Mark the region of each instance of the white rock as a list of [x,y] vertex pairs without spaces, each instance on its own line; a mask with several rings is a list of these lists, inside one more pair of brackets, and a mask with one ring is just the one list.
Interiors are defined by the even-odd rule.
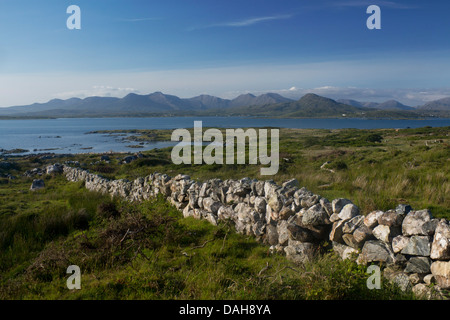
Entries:
[[431,248],[431,252],[430,257],[435,260],[450,260],[450,229],[449,222],[444,219],[442,219],[439,223],[435,231],[435,233]]
[[343,228],[343,232],[346,233],[352,233],[358,228],[362,226],[364,220],[364,216],[360,215],[356,216],[346,222]]
[[334,241],[340,243],[342,243],[343,239],[342,240],[343,232],[342,230],[345,222],[344,220],[340,220],[338,221],[333,223],[331,232],[330,233],[329,237],[330,241]]
[[403,221],[402,226],[402,231],[403,235],[407,236],[418,235],[430,235],[434,233],[432,226],[431,219],[432,221],[432,216],[429,210],[421,210],[417,211],[410,211],[406,216]]
[[333,213],[330,217],[330,219],[329,217],[330,222],[335,222],[339,220],[340,220],[338,213]]
[[288,243],[290,236],[290,234],[288,228],[289,223],[285,220],[281,220],[277,225],[276,229],[278,237],[278,243],[283,246],[286,246]]
[[423,279],[424,283],[428,285],[435,284],[436,282],[436,280],[433,274],[430,274],[426,275]]
[[362,226],[357,228],[353,233],[353,234],[355,241],[359,242],[363,242],[373,237],[373,235],[372,230],[367,227],[367,226],[363,224]]
[[340,198],[338,199],[334,199],[332,202],[332,209],[333,213],[337,213],[341,212],[341,211],[345,205],[353,203],[351,201],[347,199]]
[[431,264],[431,271],[434,276],[436,280],[438,285],[443,289],[450,289],[450,261],[436,261]]
[[266,211],[266,201],[264,197],[256,197],[254,201],[254,207],[257,212],[260,213],[264,214]]
[[335,242],[332,243],[333,247],[333,250],[339,254],[343,260],[350,259],[358,255],[358,250],[355,249],[346,245],[345,245]]
[[379,225],[373,229],[373,235],[378,239],[386,243],[390,242],[390,227],[385,225]]
[[418,297],[420,298],[429,299],[431,296],[431,289],[424,284],[422,283],[418,283],[420,284],[416,284],[412,289],[413,293]]
[[380,216],[385,212],[381,211],[371,211],[364,219],[364,223],[367,227],[372,229],[378,225],[378,220]]
[[310,208],[303,214],[302,219],[302,223],[305,225],[314,225],[312,226],[323,225],[329,223],[328,216],[328,215],[324,209],[320,204],[316,204]]
[[394,237],[392,241],[392,246],[394,253],[398,253],[402,251],[405,248],[409,241],[409,237],[405,237],[405,236],[400,235],[395,237]]
[[339,214],[339,218],[342,220],[349,220],[358,215],[359,215],[359,209],[356,205],[352,204],[346,204],[342,209]]
[[378,220],[378,224],[383,225],[385,225],[391,227],[398,227],[402,225],[402,223],[404,216],[400,214],[399,214],[394,210],[390,210],[386,212],[385,212],[379,216]]
[[218,210],[222,205],[220,202],[212,200],[210,197],[206,197],[208,198],[203,198],[203,207],[205,210],[210,212],[214,214],[215,215],[217,214]]

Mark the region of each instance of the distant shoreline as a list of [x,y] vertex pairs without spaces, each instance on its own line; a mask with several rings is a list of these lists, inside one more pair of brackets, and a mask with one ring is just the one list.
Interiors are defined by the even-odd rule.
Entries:
[[[40,154],[48,152],[59,154],[72,153],[76,154],[90,152],[100,153],[108,151],[133,152],[172,146],[177,142],[171,142],[171,135],[173,130],[181,128],[189,129],[193,127],[195,121],[203,120],[204,128],[260,128],[311,129],[327,130],[342,129],[402,129],[426,127],[450,127],[450,119],[434,118],[430,120],[368,119],[347,118],[333,119],[314,118],[304,119],[278,118],[222,117],[192,117],[131,118],[63,118],[52,120],[16,121],[2,121],[0,125],[0,149],[6,150],[0,154]],[[95,132],[100,134],[86,134]]]
[[171,118],[184,117],[182,118],[197,117],[213,118],[222,117],[236,117],[254,119],[321,119],[340,120],[344,119],[365,120],[424,120],[422,121],[431,120],[450,120],[450,117],[436,117],[432,116],[415,118],[411,117],[372,117],[350,116],[343,116],[339,117],[333,116],[328,117],[326,116],[296,117],[274,116],[243,115],[208,115],[195,114],[191,115],[121,115],[113,116],[115,115],[105,116],[78,116],[56,117],[22,116],[24,117],[16,116],[12,117],[6,116],[0,116],[0,120],[47,120],[70,119],[92,119],[137,118]]

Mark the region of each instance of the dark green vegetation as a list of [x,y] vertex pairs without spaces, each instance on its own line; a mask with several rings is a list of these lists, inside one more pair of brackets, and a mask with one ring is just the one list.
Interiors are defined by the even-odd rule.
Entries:
[[[95,193],[88,193],[79,182],[64,186],[60,177],[46,178],[47,190],[33,193],[34,206],[30,207],[24,203],[21,211],[2,216],[0,299],[7,299],[412,299],[412,295],[403,293],[388,283],[383,283],[383,290],[369,290],[366,286],[367,274],[366,269],[348,261],[342,261],[332,253],[326,253],[310,263],[300,266],[290,263],[281,255],[269,253],[268,248],[249,238],[236,234],[226,223],[215,227],[206,222],[192,219],[183,219],[180,213],[161,198],[139,204],[124,203],[118,200],[113,201]],[[74,264],[82,269],[82,289],[71,291],[66,288],[67,267]]]
[[[413,295],[402,293],[383,280],[382,290],[368,290],[366,269],[348,261],[343,261],[325,250],[312,262],[299,266],[287,261],[284,256],[270,253],[267,247],[250,238],[235,233],[230,225],[223,223],[216,228],[207,222],[184,218],[176,209],[160,198],[139,204],[132,204],[87,191],[81,183],[69,183],[60,175],[44,175],[46,188],[32,192],[29,188],[33,179],[21,176],[26,170],[68,160],[80,162],[82,167],[112,179],[141,177],[156,171],[174,176],[179,173],[190,174],[194,179],[250,177],[260,179],[272,178],[279,183],[294,177],[298,179],[301,185],[331,200],[338,197],[349,198],[361,207],[364,214],[374,209],[388,210],[400,203],[409,203],[415,209],[430,208],[435,217],[450,217],[449,183],[450,127],[397,130],[280,130],[280,172],[274,177],[259,177],[259,166],[239,165],[173,165],[170,160],[170,149],[143,152],[144,157],[127,164],[120,164],[123,154],[110,155],[111,162],[100,161],[101,155],[78,155],[66,158],[42,160],[37,156],[7,158],[9,165],[0,166],[0,299],[281,299],[413,299]],[[82,273],[82,290],[71,291],[66,288],[66,268],[72,264],[80,266]],[[6,174],[16,176],[14,180],[7,179]],[[163,138],[169,131],[160,133]]]
[[[144,129],[140,130],[134,129],[129,130],[104,130],[92,131],[85,134],[106,134],[118,137],[118,138],[122,137],[122,140],[130,142],[137,142],[160,141],[171,141],[171,135],[172,131],[170,130]],[[190,132],[193,134],[193,130],[191,128]]]

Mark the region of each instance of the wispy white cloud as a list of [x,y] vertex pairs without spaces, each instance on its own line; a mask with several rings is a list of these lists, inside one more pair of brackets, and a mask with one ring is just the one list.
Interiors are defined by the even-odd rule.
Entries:
[[286,14],[284,15],[277,15],[257,17],[253,17],[240,20],[226,22],[213,24],[197,27],[193,27],[189,29],[191,31],[201,29],[213,28],[218,27],[245,27],[269,21],[280,20],[284,20],[289,19],[293,17],[293,14]]
[[267,16],[263,17],[251,18],[243,20],[220,24],[215,25],[217,26],[241,27],[248,26],[267,21],[276,20],[281,20],[288,19],[292,17],[292,15],[277,15],[275,16]]

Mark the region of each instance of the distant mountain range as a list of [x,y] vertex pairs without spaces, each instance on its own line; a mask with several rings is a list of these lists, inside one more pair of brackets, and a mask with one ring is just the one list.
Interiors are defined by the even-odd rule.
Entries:
[[106,97],[89,97],[84,99],[76,98],[72,98],[67,100],[53,99],[46,103],[36,103],[24,106],[17,106],[6,108],[0,108],[0,116],[74,116],[81,115],[85,116],[100,115],[147,114],[158,113],[168,114],[207,110],[215,110],[236,107],[270,104],[293,101],[274,93],[269,93],[258,96],[250,94],[244,94],[230,100],[207,95],[202,95],[187,99],[183,99],[173,95],[164,94],[160,92],[156,92],[146,95],[140,95],[131,93],[122,98]]
[[404,105],[401,103],[395,100],[390,100],[382,103],[368,102],[360,102],[355,100],[347,99],[339,99],[338,102],[361,108],[368,108],[384,110],[415,110],[415,108],[408,106]]
[[445,98],[429,102],[422,106],[418,107],[419,110],[444,111],[449,111],[450,109],[450,97],[446,98]]
[[131,93],[122,98],[106,97],[71,98],[66,100],[54,99],[46,103],[35,103],[30,105],[5,108],[0,108],[0,116],[5,117],[95,117],[138,116],[211,115],[244,115],[282,117],[340,117],[344,116],[387,117],[396,117],[417,118],[424,115],[445,116],[450,116],[450,98],[433,101],[417,108],[410,107],[394,100],[390,100],[383,103],[363,102],[347,99],[335,100],[309,93],[298,100],[292,100],[275,93],[268,93],[257,96],[250,94],[244,94],[232,99],[225,99],[208,95],[202,95],[191,98],[180,98],[176,96],[157,92],[146,95]]
[[266,116],[281,115],[294,118],[299,117],[311,117],[312,115],[316,117],[341,116],[344,114],[349,114],[362,113],[368,109],[366,109],[337,102],[337,101],[310,93],[305,95],[297,101],[291,101],[273,104],[258,105],[243,107],[231,108],[227,111],[234,114],[253,115]]

